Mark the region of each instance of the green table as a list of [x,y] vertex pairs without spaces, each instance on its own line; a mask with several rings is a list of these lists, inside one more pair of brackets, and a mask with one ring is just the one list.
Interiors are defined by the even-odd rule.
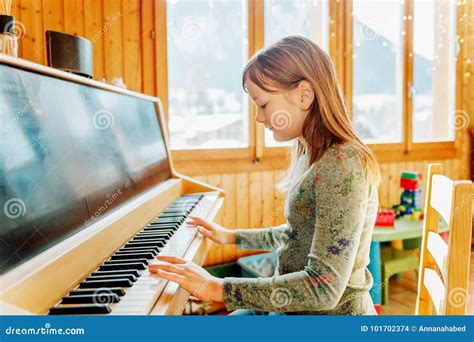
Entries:
[[[385,242],[389,241],[409,239],[414,238],[418,238],[422,237],[423,221],[415,221],[411,220],[397,219],[395,222],[395,227],[375,227],[372,238],[372,242]],[[439,229],[439,233],[446,232],[450,228],[443,222],[442,224],[440,221]]]
[[[397,240],[402,240],[422,237],[423,225],[423,221],[417,221],[401,219],[397,219],[395,222],[395,227],[375,227],[372,238],[370,253],[370,263],[368,267],[373,277],[373,285],[370,291],[377,313],[380,309],[382,295],[381,290],[381,281],[382,277],[381,272],[381,261],[380,242],[387,242]],[[447,224],[443,222],[440,222],[439,227],[439,233],[446,232],[449,228]]]

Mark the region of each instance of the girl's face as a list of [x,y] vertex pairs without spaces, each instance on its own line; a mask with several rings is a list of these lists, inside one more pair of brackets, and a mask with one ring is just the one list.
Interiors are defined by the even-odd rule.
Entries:
[[279,91],[275,88],[276,93],[270,93],[263,90],[247,77],[246,82],[247,89],[250,96],[257,107],[256,121],[264,124],[266,128],[271,130],[276,141],[289,141],[302,136],[304,122],[308,114],[314,99],[314,92],[309,82],[302,80],[296,88],[288,91]]

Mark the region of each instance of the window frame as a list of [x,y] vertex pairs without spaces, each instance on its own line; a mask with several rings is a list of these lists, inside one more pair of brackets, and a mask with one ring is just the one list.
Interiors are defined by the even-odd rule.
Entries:
[[[264,127],[255,121],[256,109],[249,99],[248,104],[248,130],[249,146],[240,148],[206,149],[171,149],[173,159],[178,169],[191,175],[215,173],[244,172],[286,168],[289,160],[290,147],[278,146],[265,146]],[[452,159],[460,157],[462,135],[465,129],[455,130],[454,141],[415,142],[412,137],[413,101],[410,95],[410,88],[413,83],[413,26],[414,0],[404,0],[404,29],[406,33],[403,39],[403,138],[402,143],[367,144],[376,155],[379,162],[400,162],[426,160]],[[353,0],[342,0],[338,1],[329,1],[329,53],[334,63],[347,103],[348,109],[352,116],[352,100],[353,12]],[[168,121],[168,85],[166,1],[157,1],[155,5],[155,57],[158,62],[156,69],[156,83],[157,95],[161,99],[165,113],[165,117]],[[248,53],[249,57],[264,46],[264,0],[248,0]],[[461,19],[465,12],[465,2],[456,0],[457,6],[457,35],[459,46],[456,67],[456,111],[463,111],[463,99],[464,41]]]

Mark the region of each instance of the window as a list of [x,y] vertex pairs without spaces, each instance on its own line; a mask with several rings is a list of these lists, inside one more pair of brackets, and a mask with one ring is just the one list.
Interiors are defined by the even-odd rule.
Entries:
[[241,89],[241,72],[248,58],[247,1],[243,0],[211,1],[205,0],[167,0],[169,106],[169,126],[171,145],[172,149],[200,149],[248,146],[248,109],[247,96]]
[[[307,37],[311,39],[326,51],[328,51],[329,21],[328,4],[328,0],[301,0],[297,1],[291,0],[265,0],[264,6],[265,10],[265,32],[265,44],[266,46],[288,35],[299,35]],[[271,131],[265,129],[265,140],[266,146],[286,146],[292,143],[279,143],[274,140]]]
[[403,142],[403,80],[402,47],[404,33],[403,28],[403,1],[385,1],[353,0],[353,90],[353,121],[356,132],[367,143],[390,143]]
[[457,7],[455,1],[440,1],[414,0],[414,25],[413,40],[414,62],[413,111],[413,138],[414,142],[439,141],[454,141],[454,129],[466,124],[467,118],[461,116],[456,119],[453,114],[455,113],[456,49],[456,13]]
[[[263,129],[253,118],[254,111],[241,87],[241,72],[251,53],[288,35],[301,35],[312,39],[331,55],[348,102],[356,132],[376,153],[379,160],[388,160],[388,150],[391,160],[429,159],[441,155],[451,157],[458,147],[454,143],[456,129],[465,127],[469,121],[468,114],[458,110],[456,88],[462,87],[462,83],[456,84],[456,68],[460,37],[457,33],[457,13],[464,12],[464,3],[456,0],[433,1],[429,0],[246,0],[168,0],[160,4],[167,9],[167,70],[159,69],[159,73],[168,72],[168,106],[171,146],[176,160],[185,162],[197,152],[188,150],[213,150],[205,155],[206,160],[223,160],[222,167],[227,168],[226,160],[235,158],[253,162],[252,169],[262,157],[285,160],[290,142],[276,142],[271,131]],[[235,152],[230,158],[228,151],[222,148],[232,148]]]

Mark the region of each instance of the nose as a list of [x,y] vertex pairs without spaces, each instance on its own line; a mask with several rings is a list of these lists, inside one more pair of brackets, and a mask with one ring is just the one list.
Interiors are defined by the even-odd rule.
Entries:
[[263,112],[259,109],[257,109],[256,120],[257,122],[261,123],[265,123],[265,116]]

